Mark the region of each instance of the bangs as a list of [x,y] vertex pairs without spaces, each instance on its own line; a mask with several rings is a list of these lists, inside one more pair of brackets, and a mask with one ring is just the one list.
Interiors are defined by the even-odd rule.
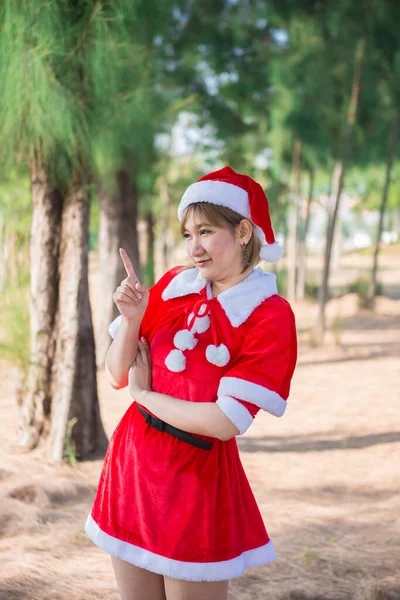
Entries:
[[181,236],[185,232],[187,220],[192,215],[194,219],[208,222],[211,225],[220,227],[233,226],[237,225],[243,217],[228,208],[205,202],[198,202],[190,205],[185,209],[180,226]]

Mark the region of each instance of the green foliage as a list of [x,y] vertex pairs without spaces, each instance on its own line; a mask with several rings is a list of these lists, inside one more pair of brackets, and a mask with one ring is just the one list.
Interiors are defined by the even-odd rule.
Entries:
[[310,300],[317,300],[318,298],[319,293],[320,289],[320,284],[315,282],[307,281],[305,283],[305,298],[309,299]]
[[25,173],[22,174],[15,171],[12,171],[7,174],[7,178],[0,181],[0,216],[2,220],[3,234],[3,238],[10,234],[18,237],[19,245],[28,243],[30,229],[31,211],[29,184],[29,180]]
[[[368,300],[368,292],[370,283],[368,279],[362,278],[358,278],[351,283],[348,288],[349,293],[356,293],[359,297],[359,302],[361,307],[366,307]],[[378,282],[376,289],[376,296],[384,295],[384,289],[382,283]]]
[[72,438],[72,430],[75,424],[78,423],[78,419],[75,417],[68,422],[67,427],[65,439],[65,451],[68,461],[73,468],[76,468],[77,462],[78,454],[76,450],[76,446],[74,441]]
[[1,292],[0,301],[2,307],[1,311],[2,315],[0,331],[0,358],[12,362],[26,375],[28,369],[30,357],[30,348],[29,344],[30,338],[29,307],[29,276],[27,268],[23,269],[22,266],[14,282],[8,281]]
[[153,286],[154,284],[154,259],[150,258],[149,258],[146,263],[143,270],[143,281],[145,285],[149,288]]
[[31,160],[38,152],[46,163],[54,164],[56,156],[61,152],[72,160],[77,153],[77,144],[86,145],[88,138],[88,122],[85,104],[75,93],[76,79],[69,74],[68,41],[73,42],[72,38],[68,38],[64,33],[65,15],[60,2],[46,2],[35,0],[28,2],[5,0],[2,4],[0,15],[2,26],[2,34],[0,38],[0,51],[2,58],[0,65],[0,81],[2,92],[2,100],[0,104],[0,138],[8,142],[1,144],[1,162],[8,167],[11,160]]
[[276,280],[278,292],[281,296],[285,297],[287,293],[288,279],[288,273],[287,268],[280,268],[275,271],[276,276]]
[[0,336],[0,357],[13,363],[26,375],[30,357],[29,352],[30,329],[29,320],[29,245],[30,217],[31,213],[29,197],[29,187],[27,178],[15,173],[10,173],[7,181],[0,184],[0,215],[1,223],[0,232],[3,246],[2,253],[7,253],[4,276],[3,286],[0,292],[1,317]]
[[93,251],[97,247],[99,235],[100,211],[99,203],[96,198],[93,198],[90,205],[89,226],[89,251]]

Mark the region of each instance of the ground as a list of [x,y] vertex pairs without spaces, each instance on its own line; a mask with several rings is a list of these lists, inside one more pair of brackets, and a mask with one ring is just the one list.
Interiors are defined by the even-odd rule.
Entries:
[[[337,325],[323,348],[314,346],[309,327],[316,313],[316,305],[306,302],[295,306],[300,337],[300,355],[286,415],[281,419],[260,413],[249,431],[239,439],[241,458],[278,554],[278,559],[265,567],[250,570],[230,584],[230,600],[268,599],[273,600],[400,600],[400,427],[399,393],[400,387],[400,301],[395,293],[392,298],[380,298],[375,313],[359,311],[356,296],[348,295],[331,302],[328,315]],[[17,377],[14,369],[4,363],[1,367],[1,403],[0,442],[3,449],[0,473],[0,552],[2,556],[0,579],[0,600],[118,600],[118,596],[109,557],[90,542],[82,531],[95,490],[102,461],[83,462],[76,467],[48,465],[40,451],[20,455],[13,450],[17,417],[14,394]],[[107,433],[111,433],[130,401],[127,391],[116,392],[108,385],[104,372],[99,372],[98,382],[102,413]],[[394,266],[387,283],[400,280]]]

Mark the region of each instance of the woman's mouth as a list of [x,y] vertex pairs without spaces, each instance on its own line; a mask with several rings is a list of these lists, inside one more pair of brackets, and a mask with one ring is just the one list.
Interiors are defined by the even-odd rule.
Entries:
[[211,261],[211,259],[206,259],[208,260],[198,261],[197,260],[196,265],[197,267],[201,267],[203,266]]

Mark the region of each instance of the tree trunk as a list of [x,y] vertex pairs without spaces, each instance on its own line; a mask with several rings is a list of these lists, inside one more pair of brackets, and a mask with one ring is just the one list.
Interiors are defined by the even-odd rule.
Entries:
[[314,178],[314,172],[313,168],[309,168],[309,187],[306,205],[306,212],[304,220],[304,225],[299,245],[298,262],[298,273],[296,291],[296,296],[298,300],[304,300],[305,294],[306,264],[307,247],[306,240],[309,226],[311,202],[313,194]]
[[342,225],[340,217],[341,216],[339,211],[334,237],[332,244],[332,256],[331,261],[333,270],[337,270],[340,268],[343,251],[344,235],[343,237]]
[[144,273],[145,279],[145,283],[149,288],[154,284],[155,276],[154,272],[155,260],[155,246],[154,223],[154,217],[152,211],[148,210],[145,216],[146,228],[146,261]]
[[335,165],[332,177],[332,194],[329,200],[328,207],[328,213],[327,236],[325,247],[324,262],[322,281],[320,292],[319,313],[319,339],[322,343],[326,327],[325,314],[325,308],[329,293],[329,279],[331,255],[335,225],[339,208],[339,201],[343,185],[345,168],[345,164],[343,160],[339,160]]
[[[95,350],[88,286],[88,229],[90,201],[87,188],[79,175],[75,175],[64,201],[61,230],[59,269],[60,276],[59,293],[59,303],[56,324],[57,337],[53,371],[50,439],[49,444],[49,456],[52,461],[60,461],[65,457],[68,442],[71,449],[79,458],[85,458],[97,451],[102,451],[106,445],[106,437],[101,421],[97,392]],[[71,441],[66,439],[68,426],[72,419],[78,420],[72,429]]]
[[296,262],[297,239],[298,216],[299,208],[300,167],[301,161],[301,141],[297,139],[294,143],[293,150],[291,182],[291,188],[290,192],[291,198],[289,205],[288,228],[288,245],[287,262],[288,282],[287,295],[289,302],[293,302],[295,298],[297,260]]
[[359,100],[361,83],[361,74],[365,51],[365,42],[362,40],[358,43],[355,58],[355,68],[353,77],[351,97],[349,103],[346,127],[341,148],[341,154],[335,165],[332,180],[332,190],[328,208],[328,224],[324,258],[324,263],[319,302],[319,311],[318,334],[319,342],[323,341],[326,326],[325,309],[329,294],[329,280],[332,246],[337,218],[339,211],[340,201],[346,167],[349,156]]
[[385,213],[390,185],[391,179],[391,174],[398,142],[400,125],[400,107],[398,107],[396,116],[393,128],[390,135],[388,147],[388,156],[387,161],[385,182],[382,194],[382,199],[381,203],[378,229],[374,252],[372,271],[369,286],[367,300],[367,304],[369,308],[372,308],[375,300],[377,284],[378,261]]
[[167,179],[167,175],[162,175],[160,181],[160,193],[161,205],[160,216],[157,225],[157,255],[155,277],[157,280],[168,270],[170,259],[170,221],[169,217],[170,199]]
[[22,400],[20,408],[18,436],[18,447],[28,450],[36,447],[42,437],[46,437],[49,429],[51,398],[51,370],[53,361],[55,344],[54,328],[58,301],[58,264],[61,218],[63,199],[61,193],[49,182],[45,168],[37,164],[31,164],[30,169],[32,208],[30,251],[30,361],[25,391],[20,396]]
[[141,279],[141,272],[139,254],[137,218],[138,220],[138,194],[135,180],[127,170],[120,170],[116,175],[116,194],[109,194],[104,188],[100,189],[99,196],[100,208],[99,255],[101,276],[100,281],[100,316],[98,326],[97,346],[98,366],[102,368],[111,341],[108,331],[108,327],[112,320],[119,314],[116,306],[112,299],[112,295],[122,280],[126,278],[126,273],[118,249],[122,247],[127,251],[137,275]]

